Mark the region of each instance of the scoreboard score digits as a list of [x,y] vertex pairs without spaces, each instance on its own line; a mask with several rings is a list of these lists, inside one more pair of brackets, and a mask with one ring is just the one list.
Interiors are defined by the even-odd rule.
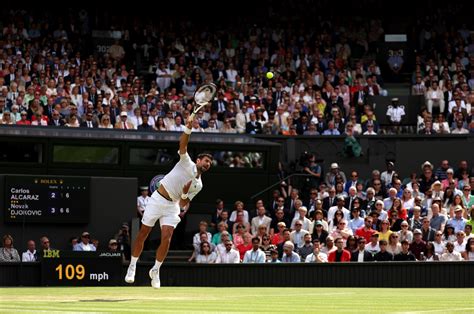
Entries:
[[5,222],[12,222],[62,223],[87,223],[89,219],[90,195],[90,178],[82,177],[13,175],[5,175]]

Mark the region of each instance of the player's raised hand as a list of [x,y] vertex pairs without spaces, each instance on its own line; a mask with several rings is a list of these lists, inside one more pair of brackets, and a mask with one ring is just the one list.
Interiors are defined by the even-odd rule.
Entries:
[[191,114],[187,119],[186,122],[186,127],[190,129],[192,128],[192,125],[194,118]]
[[185,184],[183,188],[183,194],[187,194],[189,190],[192,183],[191,179],[190,181]]

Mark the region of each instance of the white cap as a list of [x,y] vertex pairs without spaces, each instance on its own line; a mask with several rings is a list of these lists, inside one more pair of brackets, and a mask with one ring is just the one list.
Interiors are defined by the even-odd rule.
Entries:
[[331,165],[331,169],[335,169],[339,168],[339,167],[337,163],[332,163]]
[[122,111],[120,114],[120,116],[127,116],[128,115],[126,111]]
[[433,169],[433,165],[428,161],[425,161],[422,166],[422,169],[427,166],[428,166],[432,169]]

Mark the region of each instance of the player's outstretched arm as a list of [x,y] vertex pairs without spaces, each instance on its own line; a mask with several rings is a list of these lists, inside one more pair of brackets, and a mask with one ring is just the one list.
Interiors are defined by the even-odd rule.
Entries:
[[181,156],[187,152],[187,147],[192,129],[192,119],[190,118],[188,118],[186,122],[186,125],[185,130],[182,134],[180,138],[179,147],[179,152]]

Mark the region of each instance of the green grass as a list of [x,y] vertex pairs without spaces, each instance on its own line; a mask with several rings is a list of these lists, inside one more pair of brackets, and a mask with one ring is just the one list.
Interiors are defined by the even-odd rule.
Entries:
[[24,312],[29,313],[90,312],[101,313],[105,312],[124,313],[247,313],[441,313],[474,313],[474,289],[389,289],[357,288],[214,288],[192,287],[166,287],[156,290],[149,287],[79,287],[75,288],[0,288],[0,313]]

